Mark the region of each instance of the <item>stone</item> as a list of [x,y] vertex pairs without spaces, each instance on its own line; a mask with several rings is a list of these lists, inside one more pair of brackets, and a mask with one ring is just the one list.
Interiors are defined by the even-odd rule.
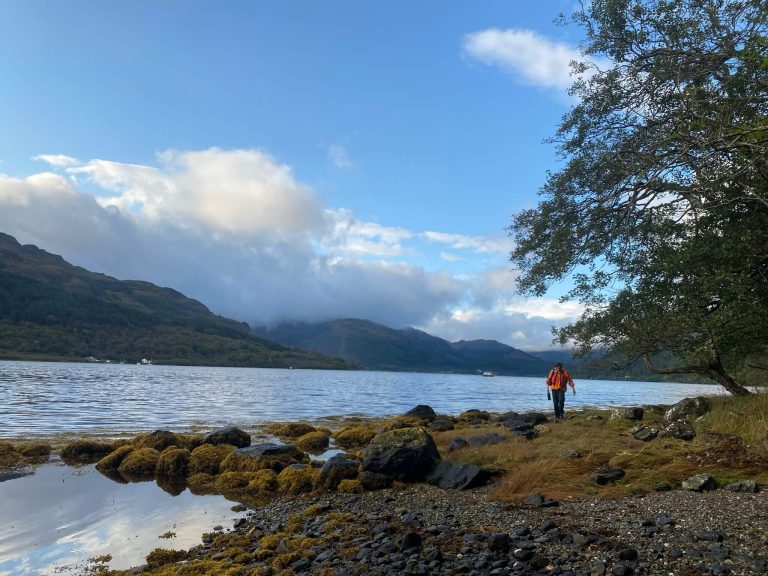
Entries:
[[668,424],[681,419],[694,419],[704,415],[711,410],[711,404],[708,398],[702,397],[686,398],[675,404],[666,411],[663,417],[663,421]]
[[420,404],[409,410],[404,414],[405,416],[418,418],[424,420],[434,420],[436,417],[436,413],[430,406],[426,405]]
[[351,480],[357,478],[360,463],[356,460],[350,458],[345,454],[336,454],[326,461],[321,468],[318,477],[316,485],[327,490],[333,490],[337,489],[342,480],[348,479]]
[[409,532],[404,535],[399,547],[400,552],[417,548],[420,548],[422,545],[422,539],[421,535],[416,532]]
[[644,409],[641,407],[617,407],[612,410],[611,415],[611,419],[641,420],[643,419],[644,413]]
[[605,485],[610,482],[614,482],[624,477],[625,473],[622,469],[614,467],[604,467],[592,474],[591,478],[597,485]]
[[628,548],[620,550],[619,555],[619,559],[623,561],[633,561],[637,560],[638,556],[638,551],[633,548]]
[[426,481],[431,484],[437,485],[444,489],[453,489],[464,490],[485,485],[492,476],[492,473],[488,471],[471,464],[455,464],[445,461],[440,461],[426,477]]
[[577,459],[582,457],[582,455],[579,451],[575,450],[569,450],[567,451],[562,453],[558,455],[558,457],[563,458],[573,459]]
[[659,431],[655,427],[649,426],[641,426],[633,429],[631,433],[635,439],[646,442],[650,441],[654,439],[659,435]]
[[726,485],[724,489],[734,492],[738,492],[755,493],[759,491],[759,487],[754,480],[742,480]]
[[724,536],[722,533],[714,531],[702,531],[694,534],[695,538],[700,541],[717,542],[723,542]]
[[510,547],[510,538],[508,533],[493,533],[488,537],[487,544],[488,549],[493,552],[507,552]]
[[681,489],[691,491],[702,492],[716,489],[717,485],[715,480],[709,473],[702,473],[688,478],[688,479],[682,481],[681,485]]
[[269,442],[265,442],[238,449],[225,458],[221,465],[222,471],[252,471],[260,469],[269,468],[279,472],[290,465],[300,463],[307,463],[309,459],[306,454],[297,449],[294,445]]
[[545,414],[538,412],[528,412],[530,413],[525,413],[518,416],[518,419],[523,422],[531,424],[533,426],[546,423],[549,420]]
[[686,420],[677,420],[664,427],[659,433],[659,437],[670,437],[689,441],[693,439],[696,435],[695,431],[690,423]]
[[385,474],[402,481],[410,482],[423,480],[441,458],[433,438],[427,432],[420,428],[406,428],[379,433],[375,436],[366,449],[362,465],[362,470]]
[[507,438],[499,434],[495,433],[491,433],[489,434],[484,434],[468,438],[467,441],[468,445],[472,447],[476,447],[488,445],[498,444],[507,440]]
[[247,433],[239,428],[234,426],[229,426],[216,429],[204,435],[201,442],[214,445],[227,444],[240,448],[251,446],[251,436]]
[[464,439],[460,437],[457,437],[452,439],[449,443],[447,447],[447,452],[452,452],[469,446],[468,442]]
[[438,432],[453,430],[455,427],[453,421],[446,419],[437,419],[431,422],[429,426],[431,430]]
[[359,480],[364,489],[369,490],[375,490],[384,489],[390,487],[392,483],[392,478],[385,474],[376,473],[376,472],[363,471],[359,473]]

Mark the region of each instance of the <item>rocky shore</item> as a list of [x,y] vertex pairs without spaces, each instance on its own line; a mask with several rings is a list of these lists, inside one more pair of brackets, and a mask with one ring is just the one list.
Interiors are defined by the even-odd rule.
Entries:
[[489,488],[466,491],[448,491],[422,483],[399,490],[388,489],[360,494],[331,493],[312,497],[276,500],[255,510],[233,528],[204,535],[202,545],[173,559],[179,563],[161,574],[187,574],[182,567],[196,568],[207,574],[421,574],[537,574],[620,575],[763,574],[768,572],[768,492],[740,493],[722,490],[701,493],[677,490],[611,500],[594,498],[574,499],[547,507],[504,504],[489,498]]

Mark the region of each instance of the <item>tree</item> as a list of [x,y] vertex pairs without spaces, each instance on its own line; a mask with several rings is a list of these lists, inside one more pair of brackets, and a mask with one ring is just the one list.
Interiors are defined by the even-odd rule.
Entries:
[[[584,62],[573,64],[579,75],[570,92],[578,101],[564,117],[552,140],[563,160],[562,168],[548,175],[538,207],[515,214],[509,229],[516,242],[510,259],[521,272],[518,287],[522,294],[543,295],[552,283],[571,276],[575,284],[565,298],[582,301],[585,310],[578,321],[555,332],[561,343],[573,341],[582,353],[599,348],[622,354],[627,363],[643,358],[651,369],[666,373],[695,373],[714,379],[733,394],[748,394],[737,375],[768,352],[768,7],[763,0],[595,0],[570,16],[585,31]],[[652,363],[654,354],[673,351],[681,365],[661,370]]]

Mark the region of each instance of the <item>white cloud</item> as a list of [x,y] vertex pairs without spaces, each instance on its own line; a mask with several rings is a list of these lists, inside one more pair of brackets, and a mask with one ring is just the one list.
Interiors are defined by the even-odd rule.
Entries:
[[339,169],[346,169],[350,168],[354,165],[344,145],[336,143],[329,146],[327,150],[327,155],[332,164]]
[[326,211],[329,231],[323,240],[323,246],[327,251],[365,256],[399,256],[405,252],[402,242],[414,238],[414,232],[398,227],[386,227],[374,222],[361,222],[356,219],[349,210],[339,209]]
[[423,237],[429,241],[448,245],[457,250],[469,250],[476,253],[507,253],[511,250],[512,246],[511,240],[507,238],[501,238],[482,236],[471,236],[431,231],[423,232]]
[[80,163],[78,159],[62,154],[43,154],[33,157],[33,159],[45,162],[54,167],[63,167],[76,165]]
[[468,34],[464,37],[463,48],[464,53],[485,64],[499,66],[513,74],[518,80],[526,84],[565,91],[570,87],[573,81],[569,63],[583,59],[577,49],[565,43],[554,42],[531,30],[521,29],[512,29],[502,30],[494,28]]

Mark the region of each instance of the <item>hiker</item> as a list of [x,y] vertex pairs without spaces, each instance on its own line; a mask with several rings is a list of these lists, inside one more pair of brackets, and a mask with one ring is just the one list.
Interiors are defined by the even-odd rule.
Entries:
[[550,372],[546,379],[546,384],[548,388],[547,395],[549,400],[551,390],[551,398],[554,405],[555,419],[562,419],[564,416],[565,393],[568,385],[570,385],[574,396],[576,394],[573,380],[568,372],[563,369],[562,363],[558,362]]

